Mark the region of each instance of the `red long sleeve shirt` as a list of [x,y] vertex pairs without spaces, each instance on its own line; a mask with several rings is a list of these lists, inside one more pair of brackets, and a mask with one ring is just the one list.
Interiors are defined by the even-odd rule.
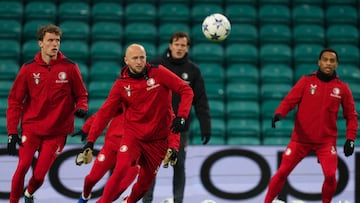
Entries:
[[74,113],[75,109],[81,109],[88,110],[87,98],[88,94],[84,84],[77,64],[69,60],[59,51],[57,60],[52,60],[48,65],[43,61],[39,52],[32,61],[23,65],[20,70],[15,80],[8,96],[7,125],[8,134],[18,134],[19,121],[21,120],[21,127],[24,132],[34,133],[41,136],[67,135],[73,132],[74,128]]
[[141,140],[149,140],[164,139],[169,135],[171,123],[174,116],[172,105],[172,92],[179,94],[181,98],[177,115],[186,119],[188,116],[191,108],[193,96],[193,92],[190,86],[173,73],[161,65],[155,66],[147,64],[145,68],[147,68],[148,78],[131,78],[128,74],[128,67],[124,67],[121,73],[120,79],[116,80],[105,102],[98,111],[90,130],[89,135],[101,133],[120,105],[125,105],[124,135],[136,137]]
[[343,111],[343,115],[346,120],[346,138],[348,139],[355,140],[358,128],[358,122],[357,113],[355,109],[353,96],[348,85],[336,77],[336,78],[328,82],[321,81],[314,72],[314,75],[302,77],[283,100],[275,112],[275,114],[281,114],[284,118],[288,113],[289,111],[297,107],[297,112],[295,118],[294,128],[291,139],[298,142],[307,143],[332,143],[336,144],[336,140],[338,135],[337,128],[337,122],[338,112],[341,104]]

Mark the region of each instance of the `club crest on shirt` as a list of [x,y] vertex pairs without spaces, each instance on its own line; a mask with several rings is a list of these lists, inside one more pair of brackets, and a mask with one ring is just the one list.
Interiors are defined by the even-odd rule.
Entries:
[[187,83],[190,84],[189,78],[189,74],[185,72],[181,74],[181,78]]
[[288,147],[285,151],[285,155],[289,156],[292,152],[293,151],[289,148]]
[[40,81],[40,73],[33,73],[33,76],[35,84],[38,85]]
[[105,155],[102,153],[98,155],[97,158],[99,162],[103,162],[105,159]]
[[126,145],[122,145],[119,150],[121,152],[126,152],[128,150],[128,146]]
[[310,94],[313,95],[315,94],[317,86],[316,84],[310,84]]
[[333,87],[332,94],[331,92],[330,96],[335,97],[341,99],[340,93],[340,89],[336,87],[334,89]]
[[65,72],[59,72],[58,75],[58,80],[56,80],[56,83],[68,83],[67,76]]

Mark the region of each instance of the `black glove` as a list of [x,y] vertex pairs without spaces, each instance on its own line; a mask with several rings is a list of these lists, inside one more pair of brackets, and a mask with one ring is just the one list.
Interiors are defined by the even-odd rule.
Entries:
[[203,143],[203,145],[206,145],[209,141],[211,137],[211,134],[207,133],[203,134],[202,133],[201,139]]
[[81,136],[81,141],[83,141],[87,138],[88,134],[89,133],[84,132],[83,130],[79,130],[79,131],[71,135],[71,137],[77,136]]
[[353,154],[354,150],[354,141],[352,140],[347,139],[344,145],[344,149],[343,150],[346,157],[351,156]]
[[276,122],[281,120],[282,118],[281,114],[275,114],[272,119],[272,128],[276,128],[275,122],[276,124]]
[[91,148],[89,149],[93,150],[94,143],[92,142],[87,142],[84,146],[82,150],[83,151],[84,151],[88,148]]
[[82,109],[79,109],[75,111],[74,114],[75,116],[79,118],[83,118],[87,115],[87,111]]
[[185,124],[185,119],[181,117],[176,117],[173,121],[171,128],[171,129],[173,133],[178,133],[184,130]]
[[19,146],[22,146],[21,137],[20,139],[19,135],[15,134],[10,134],[8,137],[8,143],[7,150],[9,155],[16,155],[16,144],[19,144]]

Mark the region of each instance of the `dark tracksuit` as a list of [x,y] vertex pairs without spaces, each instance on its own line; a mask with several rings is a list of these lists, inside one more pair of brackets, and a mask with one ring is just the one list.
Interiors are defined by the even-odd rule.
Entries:
[[[207,96],[203,78],[201,74],[200,70],[196,64],[189,60],[188,55],[181,59],[173,59],[169,49],[167,49],[162,57],[153,60],[149,63],[156,64],[162,64],[189,84],[193,90],[194,93],[193,104],[196,115],[200,123],[201,131],[201,135],[211,135],[211,125],[210,114]],[[190,125],[189,118],[186,122],[185,130],[181,134],[181,140],[180,147],[178,155],[178,161],[174,168],[173,187],[174,203],[182,203],[184,194],[185,182],[185,164],[186,152],[185,148],[187,144],[188,137],[188,133]],[[147,193],[143,198],[143,203],[151,203],[153,198],[153,193],[155,184],[154,180],[153,187]],[[172,102],[175,113],[177,112],[180,99],[179,95],[173,94]]]

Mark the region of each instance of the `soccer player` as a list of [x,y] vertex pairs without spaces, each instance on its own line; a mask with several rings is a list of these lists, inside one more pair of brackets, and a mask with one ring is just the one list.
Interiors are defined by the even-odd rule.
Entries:
[[[191,43],[188,34],[184,32],[176,32],[170,37],[169,46],[161,57],[150,61],[150,63],[163,65],[189,84],[193,90],[194,94],[193,104],[195,112],[200,124],[202,137],[201,137],[203,144],[207,144],[209,142],[211,135],[211,122],[210,113],[207,95],[205,89],[204,79],[203,78],[199,68],[189,59],[188,52]],[[173,189],[174,203],[183,203],[186,176],[185,173],[185,168],[186,148],[188,140],[190,123],[187,119],[185,123],[185,127],[181,134],[181,140],[177,164],[173,167],[174,171],[173,182]],[[151,188],[142,199],[143,203],[151,203],[153,199],[153,195],[155,183],[155,179]],[[172,106],[177,113],[178,106],[180,99],[179,95],[173,94]]]
[[344,145],[344,153],[347,157],[353,154],[354,150],[354,143],[358,128],[358,120],[353,97],[348,85],[339,79],[335,70],[338,65],[338,55],[336,51],[327,47],[321,51],[318,61],[319,70],[310,75],[302,77],[283,100],[275,111],[272,121],[272,127],[275,128],[275,123],[285,117],[289,111],[297,107],[297,111],[295,119],[295,124],[290,141],[282,156],[281,164],[275,175],[271,178],[264,203],[271,203],[275,197],[279,194],[284,185],[287,178],[291,172],[300,161],[309,154],[310,151],[314,151],[322,168],[324,176],[324,180],[322,188],[322,203],[330,203],[335,193],[337,184],[336,177],[336,171],[338,162],[338,158],[336,148],[336,144],[338,134],[337,129],[337,118],[340,105],[343,107],[343,115],[346,120],[346,141]]
[[[114,171],[106,183],[102,197],[98,202],[111,202],[113,199],[113,188],[118,188],[120,182],[126,175],[130,167],[135,166],[141,163],[141,168],[139,176],[144,177],[138,179],[126,201],[129,203],[134,203],[141,199],[146,192],[150,187],[157,173],[157,171],[168,149],[167,138],[171,131],[178,134],[184,128],[185,122],[189,115],[193,97],[193,92],[190,86],[177,76],[162,65],[153,65],[146,62],[146,52],[143,46],[139,44],[131,44],[126,50],[124,61],[126,66],[122,69],[120,79],[116,80],[105,102],[99,109],[89,132],[89,137],[93,134],[97,134],[103,130],[108,122],[113,116],[115,110],[121,105],[125,105],[124,133],[121,142]],[[172,96],[172,92],[179,94],[181,98],[176,116],[174,115],[171,103]],[[135,187],[137,185],[142,187]]]
[[[38,156],[34,167],[32,176],[25,191],[25,203],[33,203],[33,195],[38,188],[43,184],[44,178],[57,156],[62,151],[66,141],[66,136],[74,131],[74,115],[81,118],[86,116],[88,108],[87,100],[88,94],[84,84],[77,64],[70,60],[59,51],[62,33],[61,29],[57,26],[50,24],[39,28],[37,35],[38,43],[40,50],[35,56],[33,60],[23,64],[13,84],[8,97],[7,121],[8,139],[8,145],[7,150],[10,155],[16,155],[16,144],[20,145],[19,150],[19,159],[17,168],[12,178],[12,182],[10,196],[10,203],[18,203],[20,198],[24,191],[24,182],[25,176],[33,161],[36,151],[38,151]],[[21,132],[18,131],[19,123],[21,127]]]

